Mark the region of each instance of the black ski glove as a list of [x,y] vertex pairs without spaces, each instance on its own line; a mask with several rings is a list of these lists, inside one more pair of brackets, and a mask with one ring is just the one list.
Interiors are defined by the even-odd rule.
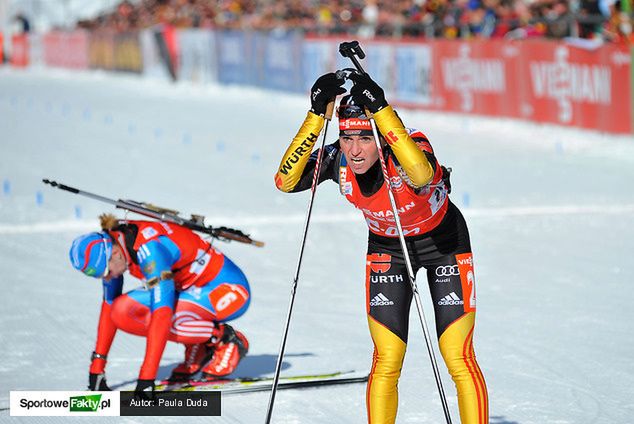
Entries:
[[137,381],[137,385],[134,392],[135,392],[134,396],[139,399],[152,400],[154,397],[155,384],[154,380],[147,380],[139,379]]
[[337,95],[345,93],[346,89],[341,86],[345,83],[345,80],[337,77],[335,73],[329,73],[323,75],[317,79],[311,89],[311,112],[318,115],[323,115],[326,111],[327,105],[330,101],[334,100]]
[[105,375],[104,373],[98,374],[93,373],[89,373],[89,380],[88,391],[111,391],[107,384]]
[[355,104],[364,106],[372,113],[376,113],[388,105],[382,88],[366,74],[352,73],[349,77],[354,83],[353,87],[350,89],[350,93]]

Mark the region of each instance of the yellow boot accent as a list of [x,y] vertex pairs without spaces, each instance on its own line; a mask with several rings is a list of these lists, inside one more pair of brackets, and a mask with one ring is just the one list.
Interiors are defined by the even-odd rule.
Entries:
[[311,154],[314,145],[317,140],[325,121],[324,117],[308,112],[307,116],[294,139],[282,158],[279,169],[275,175],[275,183],[277,188],[282,191],[287,192],[292,191],[299,181]]
[[406,344],[397,336],[387,328],[368,315],[368,322],[370,331],[374,344],[373,362],[367,387],[366,401],[368,413],[368,422],[372,424],[390,424],[395,423],[398,406],[398,390],[397,386],[406,350]]
[[475,312],[471,312],[464,315],[455,321],[444,331],[439,340],[440,350],[449,371],[456,386],[461,420],[461,424],[488,424],[488,395],[485,380],[476,360],[472,339],[475,320]]

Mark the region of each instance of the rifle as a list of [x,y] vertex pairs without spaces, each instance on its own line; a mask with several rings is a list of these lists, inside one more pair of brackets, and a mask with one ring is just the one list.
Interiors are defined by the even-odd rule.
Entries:
[[204,216],[192,214],[190,219],[180,217],[178,211],[172,209],[164,208],[148,203],[129,200],[116,200],[85,191],[46,179],[42,179],[44,183],[56,188],[73,193],[111,204],[118,208],[126,210],[161,221],[176,224],[200,233],[207,234],[219,240],[228,242],[233,241],[254,245],[258,247],[264,246],[264,242],[251,239],[249,235],[245,234],[239,230],[226,227],[218,227],[206,226],[204,223]]

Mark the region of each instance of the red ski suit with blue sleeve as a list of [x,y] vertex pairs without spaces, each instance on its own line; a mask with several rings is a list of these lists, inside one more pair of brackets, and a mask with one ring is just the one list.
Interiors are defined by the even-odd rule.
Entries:
[[[122,295],[123,277],[103,281],[104,293],[95,352],[105,356],[108,352],[117,329],[122,329],[133,334],[147,336],[145,356],[138,379],[151,380],[156,378],[159,363],[167,341],[171,340],[188,344],[200,343],[210,339],[216,321],[227,321],[243,314],[250,302],[250,289],[245,276],[232,261],[189,229],[173,224],[144,221],[127,221],[109,230],[110,237],[123,249],[130,274],[144,282],[146,289],[137,289]],[[95,359],[91,365],[91,373],[102,373],[106,362]]]

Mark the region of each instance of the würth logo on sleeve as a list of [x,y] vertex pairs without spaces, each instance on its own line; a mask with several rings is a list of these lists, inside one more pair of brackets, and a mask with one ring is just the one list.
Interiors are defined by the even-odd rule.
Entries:
[[314,144],[318,137],[317,135],[311,132],[302,142],[288,157],[279,170],[279,174],[288,175],[288,172],[292,170],[294,164],[298,162],[301,157],[305,154],[311,152]]

